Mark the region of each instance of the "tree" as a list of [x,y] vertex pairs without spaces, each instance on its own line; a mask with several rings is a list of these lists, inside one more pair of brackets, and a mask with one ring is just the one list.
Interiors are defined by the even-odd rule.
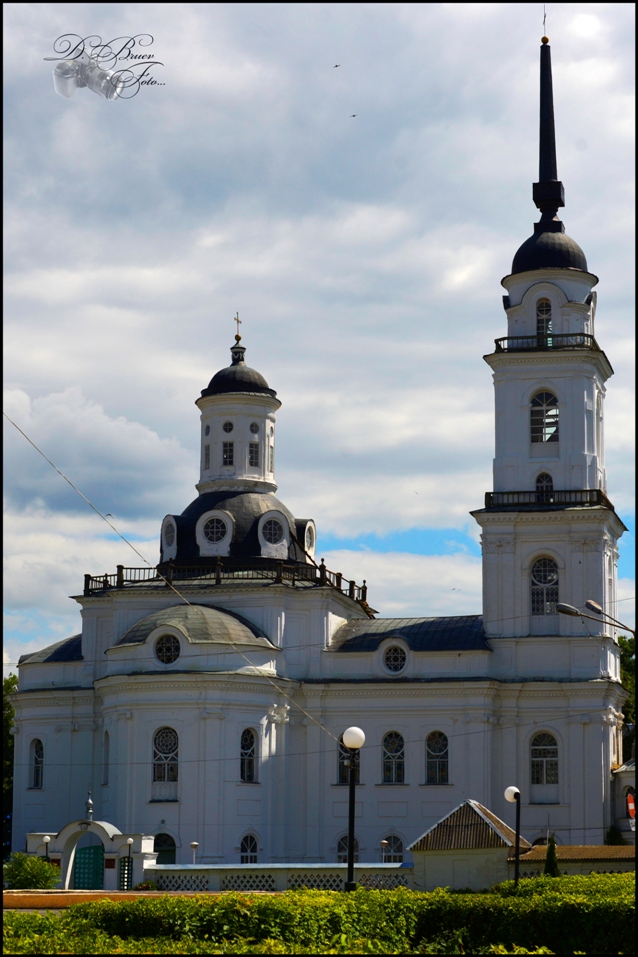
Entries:
[[552,832],[548,842],[544,870],[544,875],[551,877],[560,877],[560,872],[557,857],[555,836]]
[[6,885],[11,889],[53,889],[60,880],[60,871],[59,867],[51,863],[43,857],[21,853],[13,853],[3,865],[3,878]]
[[623,761],[630,760],[632,749],[635,738],[635,636],[629,637],[621,635],[618,639],[620,650],[621,681],[624,688],[629,692],[629,696],[622,708],[624,717],[623,740]]
[[604,840],[604,844],[613,846],[620,845],[627,845],[629,842],[623,837],[622,833],[618,827],[612,825],[606,832]]
[[13,725],[15,712],[10,699],[11,694],[17,690],[18,678],[16,674],[11,674],[3,679],[3,861],[9,856],[11,845],[11,828],[13,804],[13,776],[14,754],[14,738],[11,732]]

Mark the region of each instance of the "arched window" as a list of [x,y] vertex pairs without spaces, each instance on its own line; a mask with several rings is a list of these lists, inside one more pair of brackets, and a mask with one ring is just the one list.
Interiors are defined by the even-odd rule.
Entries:
[[40,789],[43,787],[43,775],[44,753],[43,744],[40,739],[32,739],[30,746],[30,779],[29,788]]
[[[342,735],[339,738],[338,763],[338,784],[346,785],[349,784],[349,774],[351,753],[349,749],[344,746]],[[360,783],[360,751],[355,750],[353,754],[354,758],[355,785]]]
[[383,783],[388,783],[395,784],[404,783],[404,739],[398,732],[390,732],[383,738]]
[[541,299],[537,302],[536,309],[536,321],[537,337],[546,337],[552,330],[552,317],[551,304],[548,299]]
[[531,405],[530,430],[532,443],[555,443],[559,441],[559,416],[558,399],[554,394],[548,391],[541,391],[532,398]]
[[242,733],[241,737],[240,754],[240,777],[242,782],[249,783],[256,783],[256,737],[253,729],[245,729]]
[[558,770],[558,749],[555,737],[548,732],[541,732],[533,737],[531,744],[531,784],[536,785],[559,784]]
[[[348,846],[348,837],[347,835],[340,838],[337,845],[337,861],[341,864],[347,864]],[[354,862],[358,864],[359,856],[359,846],[358,841],[355,836],[354,843]]]
[[435,731],[428,735],[426,742],[426,784],[448,784],[448,738],[443,732]]
[[162,727],[154,735],[153,782],[178,782],[178,736],[174,729],[167,727]]
[[247,834],[242,840],[240,846],[240,860],[241,864],[256,864],[258,859],[258,843],[256,837],[251,834]]
[[154,843],[154,851],[158,853],[156,864],[176,864],[176,845],[173,837],[165,833],[160,833],[155,836]]
[[403,863],[403,853],[404,849],[402,840],[397,835],[387,835],[382,842],[382,859],[383,863]]
[[553,502],[554,498],[552,494],[553,490],[553,481],[552,477],[549,473],[543,472],[536,477],[536,503],[549,503]]
[[102,785],[109,785],[110,746],[110,739],[109,732],[105,730],[103,738],[103,762]]
[[531,575],[531,612],[532,616],[556,615],[558,599],[558,567],[555,561],[549,558],[540,558],[532,564]]

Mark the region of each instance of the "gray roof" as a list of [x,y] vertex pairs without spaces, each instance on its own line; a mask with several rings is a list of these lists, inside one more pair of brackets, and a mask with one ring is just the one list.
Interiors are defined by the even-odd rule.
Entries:
[[237,613],[201,604],[180,604],[159,610],[145,617],[130,628],[115,644],[119,645],[143,643],[156,628],[163,626],[171,626],[178,629],[190,642],[209,642],[238,645],[260,645],[272,648],[273,646],[267,636],[260,628]]
[[32,663],[43,663],[70,662],[83,660],[81,640],[81,633],[58,642],[45,648],[38,652],[21,655],[17,664]]
[[349,652],[367,652],[376,650],[384,639],[396,636],[404,639],[412,651],[455,651],[490,650],[484,635],[482,616],[456,616],[452,617],[436,618],[356,619],[347,622],[338,628],[333,637],[331,647],[338,651]]
[[[515,832],[495,815],[475,800],[468,799],[447,815],[409,846],[408,850],[416,851],[472,849],[495,847],[514,847],[516,838]],[[532,846],[520,836],[520,847],[528,849]]]

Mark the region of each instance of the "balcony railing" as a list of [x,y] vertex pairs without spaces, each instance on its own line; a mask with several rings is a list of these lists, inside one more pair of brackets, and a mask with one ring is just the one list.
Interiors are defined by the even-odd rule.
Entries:
[[575,349],[601,351],[594,337],[583,333],[571,333],[569,334],[550,334],[542,336],[535,335],[531,336],[506,337],[495,339],[495,352],[541,351]]
[[322,558],[320,566],[279,561],[266,562],[224,563],[219,558],[215,564],[186,566],[176,565],[169,562],[157,567],[130,568],[118,564],[116,573],[98,576],[84,575],[84,596],[144,583],[169,585],[192,581],[203,582],[218,585],[241,581],[267,581],[305,586],[330,586],[356,601],[367,605],[367,588],[365,580],[361,586],[326,568]]
[[613,508],[612,504],[601,489],[586,489],[584,490],[550,490],[489,492],[485,493],[485,508],[491,508],[501,506],[536,505],[578,505],[601,506]]

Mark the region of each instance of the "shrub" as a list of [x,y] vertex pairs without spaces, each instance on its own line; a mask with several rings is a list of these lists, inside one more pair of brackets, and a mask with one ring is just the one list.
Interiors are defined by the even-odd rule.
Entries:
[[3,866],[3,877],[6,886],[11,889],[52,889],[60,880],[60,868],[41,857],[16,852],[12,854]]
[[547,847],[546,856],[544,867],[544,876],[555,878],[561,877],[556,852],[556,843],[554,834],[551,834]]
[[135,885],[134,890],[143,891],[141,890],[152,891],[157,891],[159,886],[153,881],[149,880],[138,883],[139,884]]
[[618,827],[612,825],[605,833],[604,844],[614,846],[623,845],[627,845],[629,842],[623,837],[622,833]]

